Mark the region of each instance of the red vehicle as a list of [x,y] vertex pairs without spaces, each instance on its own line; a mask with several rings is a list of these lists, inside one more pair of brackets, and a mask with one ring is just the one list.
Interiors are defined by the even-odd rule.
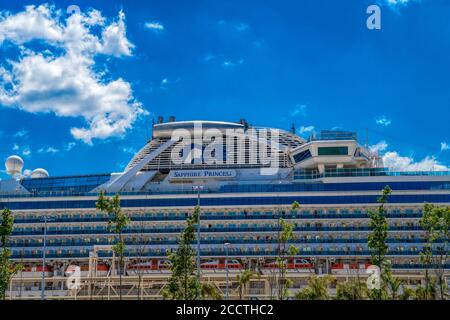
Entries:
[[132,275],[145,274],[168,270],[170,269],[171,263],[169,260],[161,260],[153,259],[149,261],[141,263],[136,263],[128,265],[127,272],[128,275]]
[[[301,258],[299,259],[288,259],[287,262],[286,269],[314,269],[313,265],[310,261],[306,259]],[[266,269],[278,269],[279,267],[279,263],[275,260],[274,260],[264,264],[263,268]]]
[[169,270],[172,264],[171,261],[167,260],[158,260],[158,270],[162,271],[165,270]]
[[227,264],[224,258],[220,258],[222,259],[218,259],[204,262],[200,264],[201,269],[208,270],[226,269],[228,265],[228,269],[238,270],[243,269],[243,267],[239,261],[235,259],[228,259]]
[[155,264],[151,261],[147,262],[139,263],[128,265],[127,270],[127,274],[130,275],[146,274],[156,270],[156,264]]
[[[42,276],[42,272],[43,270],[42,265],[33,266],[31,265],[26,265],[24,266],[23,266],[22,270],[17,273],[17,276],[29,277],[30,278],[37,277],[41,277]],[[53,276],[53,268],[50,266],[46,265],[44,269],[44,275],[47,277]]]
[[[109,266],[103,263],[99,263],[98,265],[97,263],[97,270],[96,272],[97,276],[105,276],[108,274],[109,270]],[[81,276],[83,277],[87,277],[89,274],[89,266],[87,265],[81,265],[80,268]]]
[[361,273],[365,273],[365,270],[372,264],[368,263],[333,263],[331,266],[331,273],[334,274],[355,274],[359,272]]

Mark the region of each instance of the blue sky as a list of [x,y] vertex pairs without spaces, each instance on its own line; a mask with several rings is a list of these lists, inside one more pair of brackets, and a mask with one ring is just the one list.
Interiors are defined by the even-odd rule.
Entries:
[[[370,145],[381,153],[389,166],[399,170],[444,169],[450,165],[449,135],[450,101],[450,2],[445,0],[413,0],[329,1],[321,0],[269,1],[251,0],[207,1],[35,1],[0,1],[0,159],[16,153],[25,159],[25,169],[45,168],[53,175],[112,172],[121,171],[135,152],[143,146],[150,135],[152,118],[160,114],[167,119],[171,114],[180,120],[213,120],[236,121],[243,118],[255,125],[289,129],[294,122],[299,134],[306,136],[315,131],[334,128],[357,131],[362,143],[368,129]],[[366,8],[374,2],[381,6],[381,30],[368,30]],[[65,12],[69,5],[78,5],[81,11],[77,18]],[[0,178],[7,177],[2,170]]]

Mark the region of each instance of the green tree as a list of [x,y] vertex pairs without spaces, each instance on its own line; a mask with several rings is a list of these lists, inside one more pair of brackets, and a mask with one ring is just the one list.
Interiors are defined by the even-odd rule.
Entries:
[[171,276],[162,296],[166,299],[181,300],[193,300],[201,298],[200,296],[202,289],[195,273],[196,269],[195,251],[192,247],[192,244],[196,238],[196,231],[195,226],[198,221],[200,211],[200,207],[196,205],[192,217],[188,217],[186,221],[187,225],[184,231],[179,238],[179,244],[177,249],[175,252],[169,253],[169,258],[171,262]]
[[399,299],[400,290],[403,284],[403,281],[400,279],[391,275],[386,279],[386,283],[389,293],[390,298],[391,300],[395,300]]
[[223,296],[219,291],[215,284],[213,283],[205,283],[201,284],[201,295],[202,299],[221,300],[223,300]]
[[414,293],[415,295],[414,289],[411,288],[404,284],[402,284],[402,291],[399,297],[400,300],[409,300],[412,298],[414,298]]
[[307,287],[301,290],[296,293],[295,298],[299,300],[329,300],[330,298],[328,291],[329,290],[329,286],[334,280],[334,278],[328,275],[324,276],[319,276],[313,275],[309,280]]
[[0,229],[0,242],[1,246],[0,263],[0,299],[6,299],[6,291],[12,277],[21,267],[19,266],[14,266],[10,260],[11,252],[8,246],[9,237],[12,233],[13,228],[14,224],[14,219],[11,212],[7,207],[2,212],[1,222]]
[[108,214],[108,230],[118,235],[118,240],[113,247],[114,252],[119,256],[119,265],[118,269],[119,275],[119,295],[121,301],[122,299],[122,278],[124,257],[126,246],[123,237],[123,231],[125,227],[129,224],[130,220],[129,216],[121,209],[120,202],[120,198],[118,194],[112,197],[106,197],[102,191],[99,195],[98,200],[96,204],[97,209]]
[[241,300],[243,299],[246,288],[251,279],[253,278],[255,274],[251,271],[249,270],[245,270],[245,271],[238,275],[237,276],[238,287],[239,293],[239,299]]
[[350,279],[350,280],[340,283],[337,284],[336,299],[339,300],[362,300],[366,298],[367,294],[366,295],[365,285],[363,285],[359,279]]
[[[145,227],[145,223],[146,222],[142,221],[139,223],[140,229],[139,235],[133,236],[133,244],[135,247],[136,256],[135,263],[139,264],[144,263],[149,261],[148,256],[146,259],[146,255],[148,251],[148,245],[151,243],[150,238],[144,231]],[[145,270],[141,268],[136,268],[135,271],[138,277],[137,296],[137,300],[141,300],[142,287],[142,283],[143,277]]]
[[435,280],[430,278],[426,284],[422,286],[422,285],[417,286],[414,292],[414,296],[416,300],[429,300],[433,299],[436,295],[436,289]]
[[388,225],[386,217],[386,212],[385,205],[387,202],[388,197],[392,191],[390,187],[386,186],[382,191],[382,195],[376,200],[380,204],[376,211],[369,211],[368,215],[370,219],[369,226],[372,231],[368,238],[368,246],[371,252],[371,263],[377,266],[380,271],[380,289],[376,288],[369,290],[369,297],[375,300],[383,299],[387,297],[386,286],[386,282],[390,275],[390,265],[386,259],[386,255],[389,249],[386,243],[388,235]]
[[[448,245],[450,225],[450,207],[438,206],[431,204],[425,204],[424,207],[422,216],[419,223],[421,227],[425,232],[425,238],[426,242],[420,254],[421,263],[425,265],[425,286],[419,290],[419,297],[425,297],[428,299],[432,299],[436,298],[435,281],[431,279],[430,268],[433,267],[436,273],[437,279],[436,278],[439,291],[439,295],[441,299],[445,299],[446,294],[445,267],[448,261]],[[437,256],[433,255],[433,250],[437,251]],[[435,245],[437,240],[441,241]]]
[[[277,263],[279,270],[280,275],[278,281],[278,296],[279,300],[283,300],[287,297],[288,288],[290,287],[291,283],[286,277],[287,262],[289,257],[296,256],[299,250],[294,245],[288,245],[289,241],[293,239],[294,233],[294,225],[285,221],[284,219],[280,218],[279,221],[278,246],[278,252]],[[296,200],[291,206],[291,211],[296,211],[300,206]]]

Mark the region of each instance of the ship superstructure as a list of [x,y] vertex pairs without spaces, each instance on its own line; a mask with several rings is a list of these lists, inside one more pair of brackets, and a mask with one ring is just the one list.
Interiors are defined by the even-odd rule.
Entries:
[[[419,223],[424,203],[450,205],[450,171],[394,172],[384,167],[380,157],[359,143],[355,132],[325,131],[305,139],[290,131],[253,127],[244,121],[238,123],[205,121],[175,121],[153,125],[153,136],[131,160],[122,173],[52,177],[44,169],[37,169],[30,177],[21,177],[21,158],[12,157],[7,160],[7,167],[13,179],[0,182],[0,206],[9,208],[14,212],[15,226],[10,245],[13,258],[32,268],[40,265],[43,254],[43,216],[52,218],[47,221],[46,257],[50,274],[61,275],[69,264],[87,265],[94,251],[107,264],[112,254],[110,250],[100,251],[101,247],[107,248],[115,243],[117,237],[107,229],[107,216],[94,208],[100,191],[109,195],[120,194],[122,207],[132,219],[124,232],[128,272],[135,270],[167,270],[167,253],[176,249],[178,236],[199,200],[201,208],[201,253],[203,269],[221,268],[226,251],[236,268],[272,269],[278,248],[279,219],[282,218],[294,224],[294,238],[291,243],[299,249],[298,255],[289,259],[291,269],[325,273],[366,268],[371,255],[366,240],[370,232],[367,212],[378,206],[377,199],[385,186],[389,185],[393,191],[386,206],[389,225],[388,256],[394,270],[422,270],[419,255],[423,248],[425,239]],[[301,208],[292,211],[291,206],[296,200]],[[435,250],[442,250],[438,239]]]

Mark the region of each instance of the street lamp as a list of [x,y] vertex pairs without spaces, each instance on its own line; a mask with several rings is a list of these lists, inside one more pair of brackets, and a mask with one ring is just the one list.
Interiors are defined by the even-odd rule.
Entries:
[[199,282],[200,280],[200,193],[203,189],[203,186],[199,185],[195,185],[192,187],[194,191],[197,191],[197,202],[198,210],[197,235],[197,277]]
[[44,223],[44,228],[43,247],[43,255],[42,270],[41,289],[41,300],[45,300],[45,275],[46,255],[46,246],[47,226],[47,222],[52,221],[55,219],[45,216],[44,216],[39,220]]
[[226,272],[226,300],[228,300],[229,294],[229,276],[228,259],[228,249],[230,245],[230,243],[228,242],[226,242],[222,245],[224,245],[226,256],[225,262]]

